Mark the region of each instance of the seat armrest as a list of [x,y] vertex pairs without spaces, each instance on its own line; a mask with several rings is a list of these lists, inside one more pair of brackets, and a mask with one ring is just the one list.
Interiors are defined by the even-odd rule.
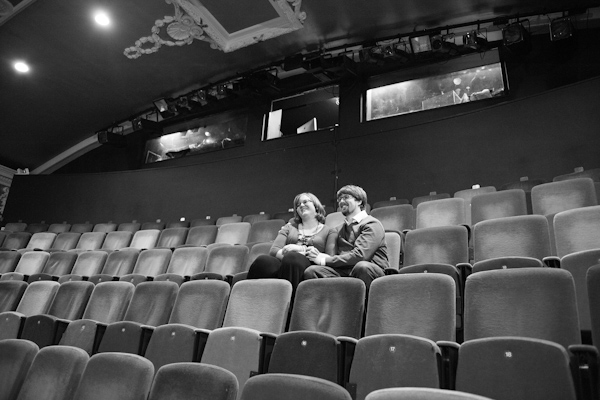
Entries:
[[358,340],[354,338],[345,336],[341,336],[336,339],[340,342],[341,347],[341,351],[340,370],[341,376],[339,377],[340,383],[343,387],[347,387],[349,384],[349,376],[351,367],[355,352],[356,347]]
[[553,268],[561,268],[560,258],[556,256],[547,256],[542,259],[543,262],[546,267]]
[[108,325],[104,323],[96,321],[96,329],[93,347],[92,348],[92,355],[97,353],[100,343],[101,342]]
[[438,341],[437,344],[441,351],[440,370],[440,387],[443,389],[454,390],[456,382],[456,373],[458,361],[458,354],[460,347],[458,343],[450,341]]
[[197,328],[199,329],[195,329],[196,335],[197,333],[198,341],[197,352],[195,356],[194,356],[197,362],[200,362],[208,339],[209,333],[210,335],[211,330]]
[[55,340],[54,344],[59,344],[62,337],[64,333],[68,327],[70,322],[72,321],[69,320],[60,318],[56,318],[56,325]]
[[598,351],[596,347],[591,345],[570,345],[568,349],[571,356],[571,369],[578,399],[592,400],[600,398],[599,378],[598,376],[599,370],[598,361]]
[[278,336],[278,335],[271,333],[261,333],[262,340],[260,352],[259,365],[259,374],[263,374],[268,372],[270,360],[275,342]]
[[141,328],[142,331],[141,334],[140,346],[138,350],[138,353],[140,356],[144,356],[150,340],[155,329],[155,327],[154,326],[146,325],[142,325]]

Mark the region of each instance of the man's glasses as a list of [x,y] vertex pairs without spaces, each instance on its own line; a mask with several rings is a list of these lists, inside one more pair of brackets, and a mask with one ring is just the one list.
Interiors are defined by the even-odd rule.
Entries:
[[354,196],[347,194],[343,194],[339,196],[338,195],[337,201],[339,202],[343,200],[355,199],[354,198]]

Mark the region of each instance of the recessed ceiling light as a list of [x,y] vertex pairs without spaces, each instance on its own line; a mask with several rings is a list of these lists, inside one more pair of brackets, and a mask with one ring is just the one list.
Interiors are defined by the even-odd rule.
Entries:
[[94,14],[94,19],[97,24],[104,27],[110,25],[110,19],[107,13],[103,11],[99,11]]
[[30,71],[30,68],[28,64],[22,61],[18,61],[13,64],[13,65],[16,71],[20,73],[26,73]]

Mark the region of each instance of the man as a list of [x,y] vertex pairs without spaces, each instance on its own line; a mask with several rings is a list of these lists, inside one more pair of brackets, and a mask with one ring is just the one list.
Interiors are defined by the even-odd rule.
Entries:
[[368,215],[364,209],[367,203],[367,194],[360,186],[348,185],[341,188],[337,194],[338,204],[342,213],[345,217],[345,222],[337,228],[338,232],[335,245],[335,255],[331,256],[320,252],[314,248],[308,248],[307,257],[315,264],[305,270],[304,279],[331,277],[343,277],[350,276],[358,278],[364,281],[368,290],[372,281],[376,278],[384,275],[384,269],[389,267],[384,227],[378,220]]

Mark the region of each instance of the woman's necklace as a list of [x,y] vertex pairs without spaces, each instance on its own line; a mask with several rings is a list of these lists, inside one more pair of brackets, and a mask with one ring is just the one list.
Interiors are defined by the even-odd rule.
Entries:
[[308,242],[311,237],[315,235],[319,228],[321,224],[319,223],[313,228],[309,229],[308,232],[304,229],[304,224],[301,223],[299,226],[300,230],[299,240],[303,245],[307,245]]

